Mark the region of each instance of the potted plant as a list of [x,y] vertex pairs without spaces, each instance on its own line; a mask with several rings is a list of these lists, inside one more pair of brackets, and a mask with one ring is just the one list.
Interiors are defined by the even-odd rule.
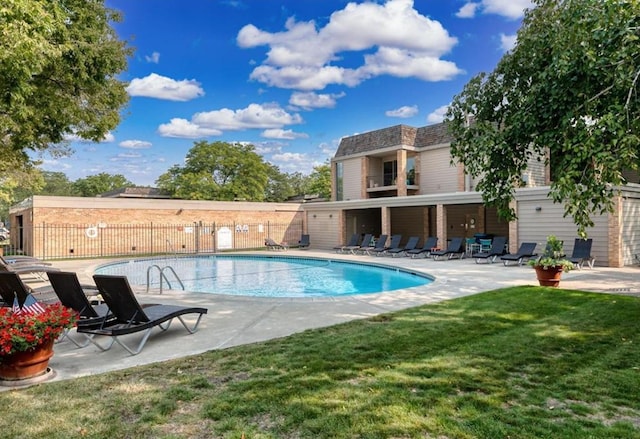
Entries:
[[45,373],[47,369],[49,360],[53,354],[53,342],[67,330],[75,326],[77,319],[77,312],[58,304],[42,305],[42,312],[30,313],[8,307],[0,307],[0,380],[19,380],[31,378]]
[[572,270],[575,265],[566,258],[563,249],[563,242],[553,235],[548,235],[544,253],[538,258],[529,260],[528,264],[534,267],[536,271],[538,281],[541,286],[545,286],[558,287],[561,277],[562,272]]

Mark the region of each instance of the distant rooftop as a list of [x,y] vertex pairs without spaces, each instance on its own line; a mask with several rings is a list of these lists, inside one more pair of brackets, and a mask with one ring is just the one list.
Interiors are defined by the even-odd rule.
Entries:
[[171,197],[158,188],[148,187],[124,187],[97,195],[97,197],[108,198],[136,198],[159,199],[170,199]]
[[334,157],[340,157],[369,152],[384,148],[401,146],[424,147],[442,144],[451,142],[453,138],[448,132],[445,122],[417,128],[406,125],[398,125],[351,136],[342,139]]

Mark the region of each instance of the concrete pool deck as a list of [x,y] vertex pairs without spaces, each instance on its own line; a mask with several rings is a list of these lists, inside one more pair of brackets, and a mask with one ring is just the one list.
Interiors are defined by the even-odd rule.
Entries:
[[[435,277],[435,281],[426,286],[380,293],[337,298],[292,299],[239,297],[223,295],[188,293],[172,290],[163,293],[136,291],[140,303],[163,303],[207,307],[209,313],[202,318],[198,332],[190,336],[178,321],[174,322],[168,332],[155,329],[142,352],[133,357],[117,344],[104,353],[93,345],[79,348],[67,341],[56,344],[50,366],[54,372],[51,382],[128,368],[209,351],[283,337],[309,329],[318,328],[416,306],[469,295],[498,288],[520,285],[537,285],[535,274],[529,265],[504,267],[500,261],[493,264],[476,264],[473,259],[442,261],[421,259],[344,255],[323,251],[292,249],[280,255],[325,257],[383,264],[429,274]],[[640,267],[620,268],[587,268],[563,274],[561,288],[640,296]],[[97,266],[114,260],[79,260],[55,261],[53,265],[63,270],[76,272],[82,282],[92,282],[91,276]],[[35,286],[43,284],[25,276],[25,283]],[[255,252],[264,255],[273,252]],[[11,388],[0,386],[0,390]]]

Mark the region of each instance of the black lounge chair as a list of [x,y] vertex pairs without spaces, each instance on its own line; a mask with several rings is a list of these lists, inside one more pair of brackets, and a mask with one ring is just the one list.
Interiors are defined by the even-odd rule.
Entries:
[[527,242],[523,242],[520,247],[517,253],[513,254],[508,254],[501,256],[501,261],[502,259],[504,265],[507,266],[512,262],[516,262],[518,265],[522,265],[523,262],[537,255],[535,252],[536,243]]
[[505,247],[507,238],[503,236],[499,236],[492,239],[491,247],[488,251],[475,253],[471,256],[476,260],[477,265],[484,259],[487,263],[494,263],[499,255],[500,256],[505,255]]
[[431,255],[434,260],[439,260],[444,258],[451,259],[457,256],[461,259],[464,257],[466,249],[465,247],[463,238],[459,237],[453,237],[449,243],[447,248],[444,250],[440,250],[431,252]]
[[301,238],[298,243],[298,248],[301,249],[305,249],[309,248],[310,244],[310,235],[308,234],[303,234],[302,233]]
[[359,250],[363,254],[371,255],[371,252],[376,252],[383,251],[386,247],[386,243],[388,236],[389,235],[384,234],[379,236],[379,237],[376,241],[374,246],[370,246]]
[[31,293],[40,302],[49,304],[57,302],[57,298],[50,287],[42,288],[31,288],[24,283],[18,273],[12,272],[0,271],[0,296],[5,306],[12,306],[15,298],[17,297],[19,306],[22,307],[27,296]]
[[265,241],[265,245],[268,250],[283,251],[287,250],[289,248],[287,244],[283,242],[284,243],[278,243],[274,240],[271,238],[266,238]]
[[433,249],[436,248],[438,239],[437,237],[429,236],[425,241],[422,248],[416,248],[405,252],[405,255],[410,257],[415,258],[422,255],[425,257],[429,257]]
[[592,238],[584,239],[576,238],[574,244],[572,255],[569,259],[569,261],[576,265],[581,270],[585,262],[586,262],[589,268],[593,268],[595,262],[595,258],[591,254],[592,242]]
[[349,240],[346,245],[340,245],[332,248],[337,252],[335,253],[345,253],[346,251],[345,249],[349,247],[357,246],[358,244],[359,239],[360,235],[356,233],[354,233]]
[[365,234],[361,241],[359,245],[350,246],[346,246],[344,253],[349,252],[352,254],[356,254],[356,252],[362,249],[369,247],[372,239],[372,234]]
[[390,241],[389,246],[384,247],[380,247],[376,246],[376,248],[370,250],[368,254],[375,254],[376,256],[380,256],[385,254],[388,249],[399,247],[402,238],[402,234],[395,234],[397,235],[392,235]]
[[20,274],[28,274],[33,275],[43,280],[46,280],[45,273],[53,271],[60,271],[59,269],[51,266],[47,263],[40,263],[36,261],[31,261],[7,263],[5,260],[0,260],[0,272],[4,272]]
[[385,253],[391,255],[392,257],[401,256],[405,255],[405,252],[411,250],[415,249],[418,243],[420,238],[417,236],[411,236],[408,240],[404,247],[397,247],[388,249]]
[[[105,275],[93,275],[94,280],[103,299],[109,308],[111,317],[107,316],[98,324],[79,325],[76,331],[96,336],[107,336],[111,338],[110,343],[105,346],[98,344],[95,337],[89,340],[100,349],[105,351],[111,348],[114,343],[118,343],[132,355],[138,354],[143,348],[153,328],[157,326],[164,331],[168,330],[174,318],[178,318],[186,330],[190,333],[196,332],[202,316],[208,312],[207,308],[170,305],[147,305],[143,308],[138,302],[125,276]],[[137,347],[131,348],[121,340],[121,336],[143,332],[143,336]],[[195,324],[189,326],[182,317],[188,314],[198,314]]]
[[[98,324],[109,314],[109,307],[104,303],[92,305],[87,295],[97,296],[98,292],[97,287],[89,285],[81,285],[75,272],[63,272],[48,272],[48,277],[55,293],[63,306],[70,308],[78,312],[80,318],[77,325]],[[65,331],[60,341],[66,338],[79,347],[84,347],[88,345],[91,337],[86,334],[81,334],[85,337],[82,342],[75,339],[69,336],[69,331]]]

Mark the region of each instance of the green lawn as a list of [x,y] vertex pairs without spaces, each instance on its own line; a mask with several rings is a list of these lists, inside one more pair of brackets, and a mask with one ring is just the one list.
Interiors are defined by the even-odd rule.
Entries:
[[640,438],[640,298],[531,287],[514,287],[303,333],[278,340],[203,354],[160,364],[0,393],[2,438],[242,438],[470,438]]

